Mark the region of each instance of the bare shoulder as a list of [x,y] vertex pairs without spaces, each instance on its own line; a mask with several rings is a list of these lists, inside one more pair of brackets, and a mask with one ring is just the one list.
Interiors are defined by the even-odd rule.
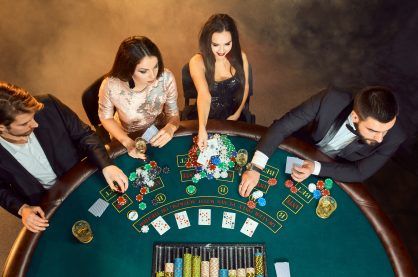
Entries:
[[189,66],[191,73],[196,71],[203,72],[205,71],[205,67],[203,57],[201,54],[196,54],[191,58],[189,62]]

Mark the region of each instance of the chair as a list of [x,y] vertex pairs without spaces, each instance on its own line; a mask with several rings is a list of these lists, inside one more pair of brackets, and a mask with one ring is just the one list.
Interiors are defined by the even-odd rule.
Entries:
[[98,96],[100,87],[103,80],[105,76],[101,76],[83,92],[82,97],[82,104],[85,111],[90,122],[95,129],[96,133],[102,141],[106,144],[110,142],[110,135],[102,125],[98,115]]
[[[190,74],[189,65],[187,62],[182,69],[182,82],[185,101],[185,106],[181,114],[181,120],[186,120],[191,111],[196,111],[197,92]],[[255,123],[255,115],[250,112],[249,107],[250,98],[253,94],[253,87],[252,68],[249,63],[248,81],[249,85],[249,93],[244,107],[242,111],[240,119],[246,122],[253,124]],[[191,103],[193,99],[195,103]]]

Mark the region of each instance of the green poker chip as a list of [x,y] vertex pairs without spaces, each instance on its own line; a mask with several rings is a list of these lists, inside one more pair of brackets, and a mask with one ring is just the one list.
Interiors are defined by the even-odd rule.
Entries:
[[196,186],[192,185],[190,185],[186,187],[186,193],[189,195],[194,195],[197,191],[197,190]]
[[142,202],[141,202],[138,207],[140,210],[145,210],[147,206],[146,203]]
[[137,177],[137,173],[136,172],[132,172],[131,174],[130,172],[129,179],[130,181],[134,181]]
[[325,180],[325,188],[329,190],[333,187],[333,183],[332,179],[328,178],[326,179]]

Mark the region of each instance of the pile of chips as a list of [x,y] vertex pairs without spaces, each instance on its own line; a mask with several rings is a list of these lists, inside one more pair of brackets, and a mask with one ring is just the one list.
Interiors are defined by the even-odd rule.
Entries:
[[322,180],[318,180],[316,184],[314,183],[310,183],[308,186],[308,190],[312,193],[314,198],[317,199],[321,198],[323,196],[328,196],[330,195],[330,191],[333,186],[333,182],[332,179],[328,178],[324,180],[326,181],[325,182]]
[[246,204],[248,208],[253,209],[255,208],[257,204],[262,207],[264,207],[267,203],[266,204],[266,199],[262,196],[264,196],[264,193],[262,191],[258,190],[255,190],[249,197],[249,199]]
[[[130,173],[129,178],[129,179],[132,183],[133,188],[134,187],[145,187],[150,188],[154,186],[154,181],[161,173],[168,174],[170,170],[169,167],[166,166],[162,168],[154,161],[150,161],[149,163],[137,168],[135,172]],[[145,194],[147,193],[143,193],[141,194]]]
[[216,139],[217,141],[215,148],[210,150],[217,153],[211,157],[207,164],[200,164],[197,162],[200,151],[197,145],[197,141],[198,137],[196,135],[193,139],[194,144],[191,148],[188,153],[188,159],[186,163],[186,168],[194,168],[196,171],[195,175],[192,178],[193,183],[197,183],[203,178],[207,178],[208,180],[228,177],[228,173],[227,171],[235,166],[235,160],[237,153],[235,147],[231,142],[226,135],[215,134],[213,135],[209,135],[208,139]]
[[[328,178],[324,180],[326,181],[325,182],[322,180],[318,180],[316,184],[311,182],[308,186],[308,190],[312,193],[314,198],[317,199],[321,198],[323,196],[329,196],[330,194],[330,189],[332,188],[333,184],[333,183],[332,179]],[[299,189],[295,186],[293,181],[291,180],[286,180],[285,183],[285,187],[290,189],[289,190],[293,193],[297,193]]]

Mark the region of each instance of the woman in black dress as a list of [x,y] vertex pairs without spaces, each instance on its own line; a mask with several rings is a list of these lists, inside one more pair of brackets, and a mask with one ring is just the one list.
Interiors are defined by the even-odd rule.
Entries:
[[248,62],[245,53],[241,51],[237,27],[234,21],[229,15],[223,14],[215,14],[210,17],[203,27],[200,33],[199,42],[200,53],[196,54],[191,58],[189,63],[190,73],[198,94],[197,99],[197,105],[199,125],[198,142],[199,149],[204,149],[207,145],[207,138],[206,125],[208,119],[216,119],[239,120],[248,95]]

